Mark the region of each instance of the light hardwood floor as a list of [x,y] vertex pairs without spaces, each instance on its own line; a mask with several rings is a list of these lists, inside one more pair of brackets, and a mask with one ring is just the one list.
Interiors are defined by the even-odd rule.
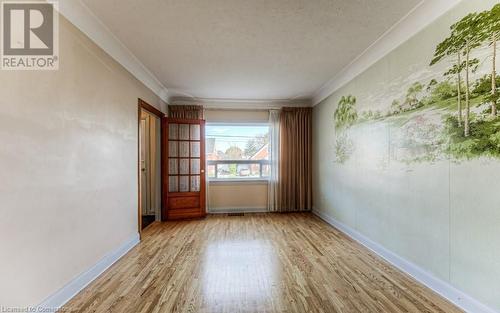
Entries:
[[68,303],[63,309],[78,312],[266,312],[461,312],[456,307],[376,256],[365,248],[311,214],[294,213],[290,214],[251,214],[235,217],[212,215],[203,220],[178,222],[154,223],[144,231],[142,242]]

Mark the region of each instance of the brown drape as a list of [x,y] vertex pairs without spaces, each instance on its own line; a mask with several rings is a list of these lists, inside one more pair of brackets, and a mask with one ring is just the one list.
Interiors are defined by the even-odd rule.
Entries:
[[173,118],[196,119],[204,119],[203,106],[199,105],[169,105],[168,108],[168,117]]
[[283,212],[296,211],[308,211],[312,209],[312,108],[283,108],[280,117],[280,154],[279,167],[278,202],[279,210]]

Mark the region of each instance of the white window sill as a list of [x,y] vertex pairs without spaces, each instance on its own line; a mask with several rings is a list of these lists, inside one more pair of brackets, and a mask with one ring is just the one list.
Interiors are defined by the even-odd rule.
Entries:
[[270,180],[263,178],[265,179],[256,178],[258,179],[209,179],[208,182],[209,184],[213,184],[217,185],[222,184],[220,185],[237,184],[253,184],[251,185],[259,184],[263,184],[267,185],[269,181]]

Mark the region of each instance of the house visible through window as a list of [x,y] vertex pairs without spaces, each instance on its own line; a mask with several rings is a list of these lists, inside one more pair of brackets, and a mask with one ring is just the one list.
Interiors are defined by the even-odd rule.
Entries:
[[249,125],[245,124],[240,125],[230,124],[210,124],[206,126],[206,157],[208,164],[208,176],[210,180],[247,180],[267,179],[270,173],[269,152],[269,126],[266,124]]

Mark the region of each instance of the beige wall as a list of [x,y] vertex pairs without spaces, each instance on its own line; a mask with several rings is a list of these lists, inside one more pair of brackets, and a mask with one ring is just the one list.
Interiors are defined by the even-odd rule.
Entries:
[[[500,199],[498,191],[500,174],[500,159],[484,155],[458,159],[446,152],[451,138],[443,130],[447,116],[456,114],[455,97],[447,105],[426,104],[422,109],[386,116],[394,99],[403,102],[409,87],[417,81],[426,86],[433,78],[441,82],[451,63],[446,60],[431,67],[429,63],[439,42],[449,35],[450,25],[470,13],[489,9],[499,1],[493,0],[478,1],[466,0],[375,64],[314,108],[314,204],[317,211],[346,225],[433,275],[495,309],[500,311]],[[381,112],[382,117],[366,121],[359,120],[349,128],[334,127],[334,115],[342,96],[356,96],[355,109],[360,117],[369,110]],[[480,60],[478,70],[470,76],[473,81],[491,70],[490,48],[473,50],[472,57]],[[486,106],[473,106],[474,115]],[[418,99],[429,95],[425,87]]]
[[[208,206],[210,211],[220,210],[225,211],[233,209],[243,209],[258,210],[267,208],[267,182],[243,182],[239,183],[233,182],[213,182],[209,183],[208,194]],[[205,110],[205,118],[207,123],[228,122],[260,123],[268,121],[269,112],[266,110],[213,110]],[[243,108],[246,105],[242,104]]]
[[105,255],[137,234],[137,98],[141,98],[160,109],[160,100],[151,92],[62,17],[60,21],[60,66],[58,71],[0,71],[0,239],[0,305],[7,306],[36,305],[97,262]]
[[[206,109],[205,112],[205,120],[209,123],[229,123],[233,122],[242,123],[267,123],[269,119],[269,110],[238,110],[216,109]],[[251,107],[251,104],[247,105],[241,104],[242,107]]]
[[222,182],[212,182],[209,186],[208,201],[209,209],[214,212],[218,210],[223,211],[228,211],[234,209],[249,210],[247,211],[267,209],[267,182],[243,182],[239,183],[235,182],[228,183]]

